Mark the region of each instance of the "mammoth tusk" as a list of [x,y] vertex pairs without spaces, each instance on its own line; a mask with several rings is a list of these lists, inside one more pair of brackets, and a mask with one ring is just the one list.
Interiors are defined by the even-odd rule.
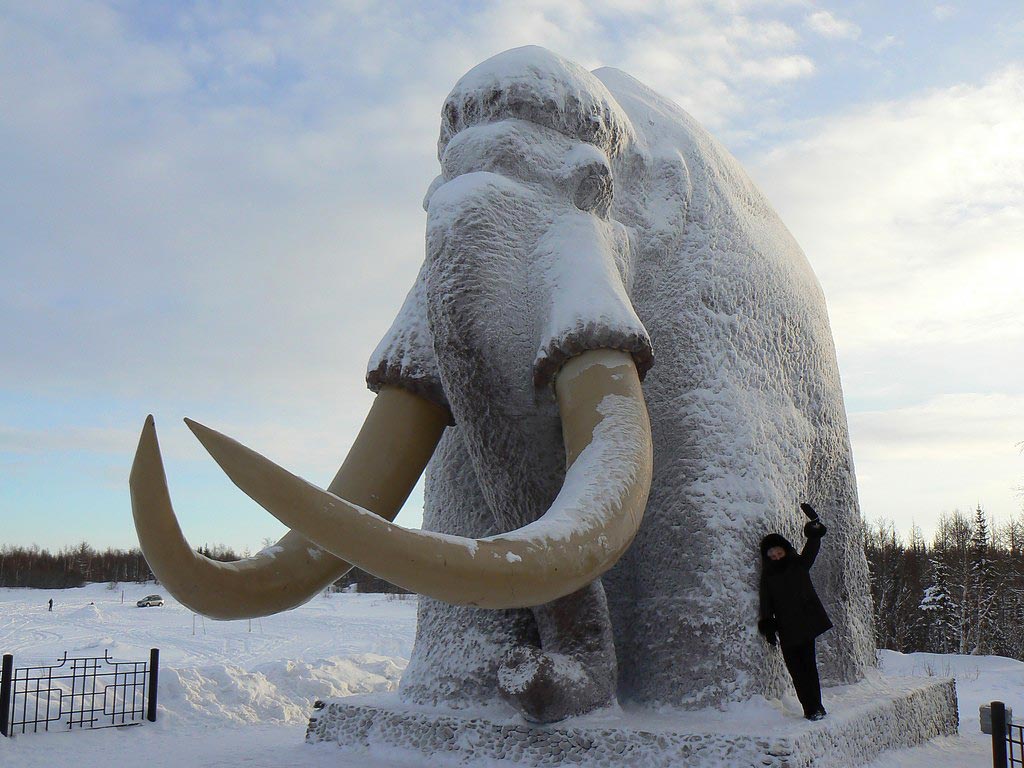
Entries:
[[[300,533],[290,530],[277,544],[252,557],[236,562],[222,563],[200,555],[191,548],[180,529],[172,507],[152,416],[144,424],[129,481],[133,516],[142,550],[152,571],[169,592],[192,610],[219,619],[251,618],[268,615],[301,605],[350,569],[351,565],[316,546]],[[328,489],[352,498],[390,520],[394,518],[422,473],[448,421],[445,410],[401,389],[385,386],[377,396],[345,461]]]
[[192,423],[195,434],[236,485],[280,520],[328,551],[392,583],[447,602],[491,608],[527,607],[542,604],[573,592],[599,577],[623,555],[639,527],[649,492],[652,469],[652,445],[649,420],[635,364],[628,353],[596,349],[566,362],[555,381],[561,415],[568,467],[562,489],[548,511],[535,522],[509,533],[478,539],[401,528],[335,493],[317,488],[222,434]]

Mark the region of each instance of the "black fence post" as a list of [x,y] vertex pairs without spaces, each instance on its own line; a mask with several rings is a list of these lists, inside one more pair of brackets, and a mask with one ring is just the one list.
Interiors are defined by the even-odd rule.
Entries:
[[9,654],[4,654],[2,658],[2,667],[0,667],[0,735],[6,737],[10,736],[9,728],[10,720],[10,710],[12,689],[13,673],[13,655]]
[[997,701],[990,702],[992,730],[991,729],[992,743],[993,768],[1007,768],[1007,728],[1005,706],[1003,702]]
[[149,691],[147,713],[147,720],[151,722],[156,722],[157,704],[157,697],[159,666],[159,649],[153,648],[150,652],[149,675]]

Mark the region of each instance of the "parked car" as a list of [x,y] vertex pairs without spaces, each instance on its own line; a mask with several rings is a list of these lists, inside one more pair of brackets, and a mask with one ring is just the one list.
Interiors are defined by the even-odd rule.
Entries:
[[157,594],[149,595],[137,601],[136,606],[142,608],[140,607],[164,606],[164,600],[161,595]]

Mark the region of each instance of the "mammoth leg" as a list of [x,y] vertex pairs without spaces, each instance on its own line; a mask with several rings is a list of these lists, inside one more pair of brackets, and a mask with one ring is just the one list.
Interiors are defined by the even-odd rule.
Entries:
[[[408,666],[402,676],[400,694],[403,700],[412,704],[458,708],[494,705],[498,699],[497,672],[502,659],[511,648],[523,645],[540,645],[532,610],[525,608],[495,610],[453,605],[423,596],[418,601],[416,638]],[[501,530],[485,500],[468,454],[461,427],[456,425],[446,430],[426,474],[423,529],[455,535],[477,537],[491,535]]]
[[617,683],[617,666],[614,643],[605,594],[599,579],[574,593],[533,609],[540,636],[540,647],[520,646],[507,654],[498,671],[498,681],[500,694],[531,722],[550,723],[607,706],[614,702]]

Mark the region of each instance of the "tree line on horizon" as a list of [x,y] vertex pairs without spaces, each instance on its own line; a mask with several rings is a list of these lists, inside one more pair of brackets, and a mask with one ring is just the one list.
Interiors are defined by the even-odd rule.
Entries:
[[[156,583],[156,579],[140,549],[95,549],[85,542],[53,553],[36,545],[25,547],[6,545],[0,546],[0,587],[21,587],[51,589],[60,589],[81,587],[88,583]],[[379,593],[404,593],[408,591],[353,567],[349,572],[334,583],[336,589],[354,588],[356,592]],[[198,553],[215,560],[226,562],[236,561],[251,555],[247,549],[240,552],[222,544],[204,545],[195,549]]]
[[[54,553],[34,545],[28,547],[0,546],[0,587],[28,587],[48,589],[74,588],[97,582],[126,582],[143,583],[156,580],[140,549],[95,549],[84,541],[77,545],[65,547]],[[228,561],[241,559],[231,548],[221,545],[210,547],[205,545],[196,551],[217,560]]]
[[[980,506],[972,517],[957,511],[942,516],[931,542],[925,540],[919,528],[913,526],[907,539],[897,532],[893,522],[881,520],[864,526],[864,546],[869,568],[877,646],[906,653],[919,652],[1001,655],[1024,660],[1024,513],[1000,525],[992,526]],[[30,547],[0,546],[0,587],[71,588],[95,582],[155,582],[154,577],[140,549],[116,549],[96,550],[84,542],[53,553],[34,545]],[[334,584],[336,589],[352,588],[360,592],[405,592],[382,580],[354,568]],[[218,561],[232,561],[248,556],[223,545],[203,546],[196,551]]]

